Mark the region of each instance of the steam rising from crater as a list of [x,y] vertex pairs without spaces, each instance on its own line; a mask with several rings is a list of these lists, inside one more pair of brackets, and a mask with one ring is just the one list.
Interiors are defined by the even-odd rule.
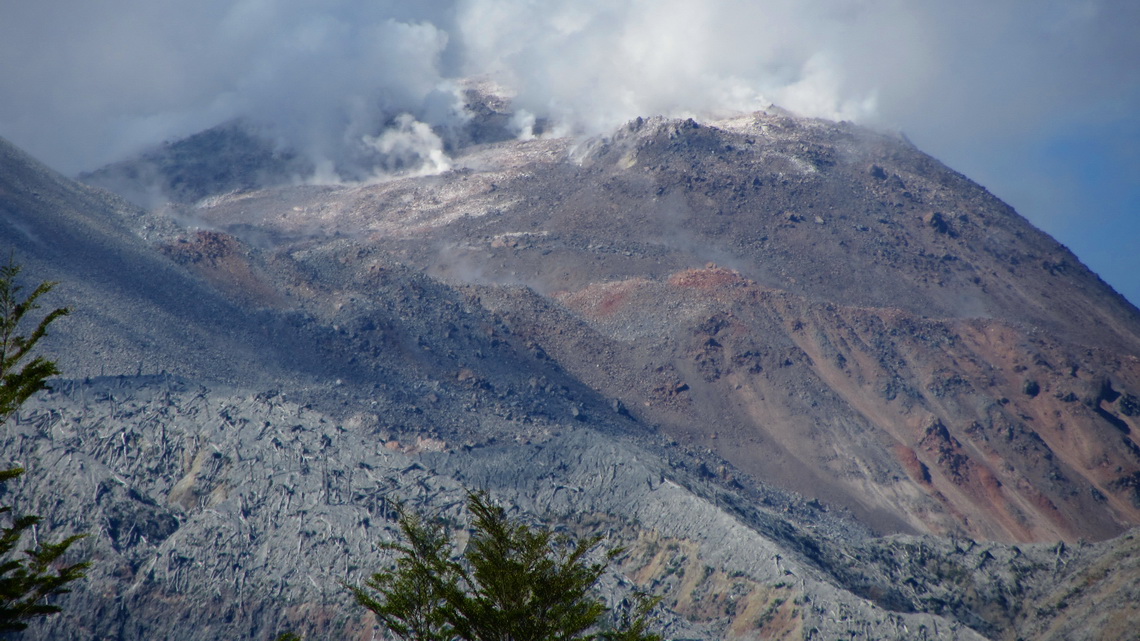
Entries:
[[[1091,260],[1107,245],[1117,253],[1091,265],[1135,280],[1140,261],[1127,239],[1140,232],[1134,206],[1140,197],[1139,175],[1140,43],[1140,4],[1132,0],[1031,0],[935,2],[900,0],[221,0],[46,0],[38,2],[12,0],[3,6],[0,39],[0,133],[61,171],[76,174],[239,117],[304,155],[322,180],[370,180],[396,171],[428,173],[448,167],[447,151],[472,115],[463,108],[463,82],[473,77],[513,94],[514,116],[501,129],[519,136],[603,132],[635,116],[719,116],[775,104],[795,112],[904,130],[918,145],[983,183]],[[1125,285],[1134,301],[1140,296],[1140,284]]]
[[[166,139],[181,137],[236,117],[252,119],[321,166],[360,178],[377,166],[419,164],[424,172],[447,166],[441,149],[412,122],[443,132],[466,121],[458,79],[482,76],[514,93],[517,131],[527,135],[536,116],[562,132],[598,132],[640,115],[702,116],[758,109],[774,103],[801,114],[908,126],[939,117],[941,126],[1023,127],[1063,108],[1050,100],[1059,84],[1095,89],[1100,75],[1087,63],[1123,32],[1110,0],[1075,2],[1019,0],[998,7],[976,0],[946,6],[887,0],[436,0],[411,3],[394,0],[208,0],[190,4],[174,0],[53,0],[10,3],[0,24],[0,54],[7,63],[0,70],[0,132],[64,171],[90,169]],[[1015,73],[1022,77],[1018,95],[1001,95],[1003,78]],[[985,94],[986,114],[976,107]]]

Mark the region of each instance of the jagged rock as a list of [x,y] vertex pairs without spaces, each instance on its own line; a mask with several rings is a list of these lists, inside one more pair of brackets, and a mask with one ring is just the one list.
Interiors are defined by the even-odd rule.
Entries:
[[[1063,249],[981,188],[889,135],[772,112],[707,123],[650,118],[580,146],[556,137],[454,148],[457,171],[367,185],[291,186],[210,197],[197,207],[143,211],[49,172],[6,144],[0,145],[0,240],[36,278],[64,281],[53,300],[77,310],[44,345],[72,379],[29,406],[3,433],[2,452],[32,470],[9,497],[45,517],[52,532],[88,531],[97,571],[36,638],[271,639],[285,625],[315,638],[369,635],[371,624],[349,602],[338,581],[357,580],[384,559],[381,543],[393,539],[395,500],[442,515],[462,529],[464,490],[482,486],[523,515],[576,535],[602,533],[627,549],[604,587],[613,602],[638,584],[666,595],[661,621],[672,638],[774,637],[972,639],[1080,630],[1114,637],[1119,621],[1090,603],[1129,603],[1129,528],[1140,522],[1132,479],[1140,470],[1130,402],[1140,385],[1140,314]],[[1124,582],[1096,578],[1105,562],[1124,568]],[[179,227],[188,214],[209,233]],[[1093,596],[1060,593],[1086,582]],[[1049,394],[1025,394],[1029,379]],[[1042,277],[1041,256],[1058,267]]]
[[1023,386],[1023,390],[1026,395],[1032,398],[1037,396],[1040,392],[1040,386],[1038,382],[1034,380],[1026,380]]
[[930,227],[939,233],[946,234],[950,234],[952,231],[948,222],[941,212],[931,212],[923,215],[923,222]]

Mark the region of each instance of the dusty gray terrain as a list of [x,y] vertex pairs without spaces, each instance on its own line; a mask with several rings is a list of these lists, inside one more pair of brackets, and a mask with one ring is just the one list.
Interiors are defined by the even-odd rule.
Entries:
[[[626,550],[605,580],[604,593],[614,604],[636,586],[666,597],[658,621],[669,639],[1038,639],[1129,638],[1140,576],[1131,528],[1140,523],[1140,314],[1060,246],[980,188],[894,136],[772,112],[719,122],[640,120],[603,139],[514,141],[495,134],[503,104],[484,102],[484,124],[451,141],[454,168],[442,174],[345,185],[291,185],[269,149],[221,130],[142,158],[182,195],[152,211],[61,177],[0,142],[0,249],[14,252],[30,280],[61,280],[49,303],[73,307],[44,345],[66,374],[5,426],[0,453],[30,471],[4,498],[43,516],[51,533],[90,532],[91,577],[63,602],[65,614],[34,628],[29,639],[269,639],[287,627],[312,638],[374,638],[373,623],[347,599],[340,581],[358,581],[385,561],[378,544],[395,535],[392,507],[398,501],[450,518],[462,539],[464,490],[481,487],[522,516],[577,534],[600,533]],[[125,162],[101,174],[146,179]],[[210,154],[227,168],[201,169]],[[278,187],[250,188],[267,174]],[[122,187],[137,198],[146,181]]]
[[[362,338],[348,319],[370,294],[369,262],[393,260],[478,296],[482,305],[505,318],[517,338],[533,345],[591,388],[620,401],[631,415],[696,449],[712,449],[747,473],[849,509],[880,531],[952,533],[1009,541],[1098,538],[1117,535],[1140,520],[1135,407],[1140,383],[1140,314],[1067,251],[979,187],[898,139],[847,126],[772,113],[711,124],[658,120],[634,122],[607,140],[506,142],[466,148],[447,174],[340,187],[288,187],[217,197],[174,212],[206,229],[166,241],[172,255],[225,288],[256,268],[273,291],[294,292],[296,282],[271,263],[285,255],[316,271],[340,300],[335,322]],[[329,298],[316,297],[314,313],[330,317]]]

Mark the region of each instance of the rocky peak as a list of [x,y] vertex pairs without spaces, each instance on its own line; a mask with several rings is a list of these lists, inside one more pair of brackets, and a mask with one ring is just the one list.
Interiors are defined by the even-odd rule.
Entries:
[[[272,638],[285,624],[315,637],[371,633],[339,588],[383,562],[378,544],[394,538],[391,504],[400,500],[463,525],[462,489],[475,486],[566,533],[603,534],[627,549],[604,588],[614,602],[636,586],[666,595],[661,621],[670,637],[930,639],[1055,638],[1055,630],[1118,630],[1120,621],[1088,605],[1133,603],[1130,529],[1140,523],[1140,326],[1136,312],[1067,251],[984,190],[895,136],[773,111],[719,121],[645,119],[597,140],[487,138],[454,148],[453,170],[343,186],[278,185],[143,211],[54,174],[3,147],[1,240],[36,277],[63,281],[56,300],[77,310],[47,346],[71,379],[27,408],[3,436],[3,453],[33,470],[12,497],[42,512],[53,529],[91,532],[99,570],[38,639],[68,635],[193,639]],[[495,119],[503,106],[488,100],[484,116]]]

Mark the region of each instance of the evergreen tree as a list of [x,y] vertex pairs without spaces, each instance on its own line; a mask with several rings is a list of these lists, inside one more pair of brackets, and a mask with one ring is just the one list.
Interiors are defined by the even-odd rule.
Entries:
[[46,379],[60,373],[54,362],[37,356],[23,363],[39,340],[45,335],[48,325],[69,312],[66,308],[55,309],[44,317],[29,335],[18,334],[19,327],[27,315],[39,308],[37,300],[52,289],[57,283],[44,281],[26,298],[20,299],[21,288],[15,282],[22,268],[10,260],[8,264],[0,267],[0,423],[4,422],[24,401],[37,392],[46,388]]
[[657,600],[645,600],[634,616],[626,616],[616,629],[603,625],[608,608],[592,593],[598,580],[620,549],[607,552],[604,562],[588,563],[586,557],[600,542],[600,536],[573,542],[508,518],[504,509],[491,503],[484,493],[471,493],[467,501],[475,532],[460,558],[451,558],[452,542],[445,526],[402,511],[399,525],[406,544],[388,546],[400,553],[393,569],[375,574],[361,587],[350,587],[358,602],[374,612],[382,624],[398,636],[409,641],[587,641],[595,639],[630,641],[660,641],[660,636],[648,632],[647,616]]
[[[74,535],[54,544],[46,543],[19,550],[22,538],[42,520],[34,515],[12,516],[11,506],[2,506],[0,513],[10,520],[10,525],[0,529],[0,635],[25,629],[29,620],[59,612],[59,607],[46,602],[50,597],[68,592],[67,585],[83,576],[89,564],[85,562],[62,566],[61,560],[72,544],[85,535]],[[7,420],[31,395],[46,388],[46,379],[59,373],[55,363],[38,356],[28,359],[32,349],[44,335],[49,324],[69,312],[65,309],[56,309],[45,316],[28,336],[19,334],[19,327],[27,314],[39,308],[37,299],[52,289],[56,283],[43,282],[26,298],[20,299],[21,288],[15,282],[21,268],[10,261],[8,265],[0,267],[0,424]],[[0,484],[10,481],[24,472],[22,468],[0,470]]]
[[456,638],[453,622],[456,612],[450,607],[446,596],[457,584],[461,575],[460,567],[450,559],[451,538],[439,522],[427,522],[417,515],[401,509],[399,525],[406,544],[384,544],[383,547],[397,552],[399,556],[393,569],[376,573],[366,581],[365,587],[348,586],[359,603],[374,612],[381,624],[402,638],[412,641],[448,641]]
[[[89,563],[83,562],[61,566],[60,561],[73,543],[86,535],[72,535],[55,544],[46,543],[22,550],[22,554],[15,552],[25,533],[40,522],[40,517],[27,515],[14,518],[11,525],[0,530],[0,635],[25,629],[29,620],[60,612],[60,607],[46,602],[50,597],[68,592],[67,584],[85,576]],[[0,471],[0,481],[7,481],[20,475],[24,470],[19,468]],[[12,507],[0,507],[0,513],[9,514]]]

